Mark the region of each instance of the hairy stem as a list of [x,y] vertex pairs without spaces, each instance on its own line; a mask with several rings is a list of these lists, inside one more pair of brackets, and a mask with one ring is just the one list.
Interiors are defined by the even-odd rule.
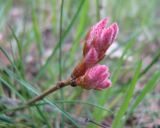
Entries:
[[30,105],[33,104],[38,101],[41,100],[46,96],[55,91],[59,90],[59,89],[64,87],[67,86],[71,85],[72,81],[70,77],[69,79],[66,79],[68,80],[58,82],[56,85],[48,89],[38,96],[30,100],[26,103],[26,105]]

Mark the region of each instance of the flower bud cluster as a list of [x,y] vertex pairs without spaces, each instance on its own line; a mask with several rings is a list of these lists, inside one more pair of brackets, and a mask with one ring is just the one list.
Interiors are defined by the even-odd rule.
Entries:
[[104,57],[107,50],[111,44],[112,44],[116,37],[119,29],[117,23],[114,23],[110,25],[110,26],[106,28],[106,23],[107,25],[108,19],[106,18],[104,19],[103,19],[95,25],[91,27],[91,28],[87,34],[84,42],[85,42],[83,50],[83,57],[79,64],[75,67],[72,73],[72,78],[76,80],[77,84],[78,85],[86,89],[96,89],[100,90],[108,87],[111,85],[111,81],[109,80],[109,76],[110,74],[107,66],[103,65],[99,65],[98,62],[100,62]]

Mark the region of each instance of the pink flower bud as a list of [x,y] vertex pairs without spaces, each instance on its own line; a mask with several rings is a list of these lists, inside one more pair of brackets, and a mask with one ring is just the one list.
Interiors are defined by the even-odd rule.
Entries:
[[[75,67],[71,75],[73,79],[80,77],[84,75],[87,70],[91,70],[88,68],[90,68],[96,65],[99,61],[103,59],[105,55],[105,53],[116,37],[117,33],[118,33],[118,29],[119,29],[117,24],[115,23],[114,23],[107,28],[106,29],[106,25],[108,21],[108,19],[106,18],[102,20],[95,25],[91,27],[90,31],[87,34],[86,39],[85,37],[85,42],[83,50],[83,57],[79,64]],[[106,81],[104,81],[104,84],[106,84]],[[103,87],[102,85],[101,89]]]
[[95,39],[95,38],[100,37],[101,34],[103,29],[105,28],[108,21],[108,19],[106,18],[102,20],[95,25],[91,27],[91,28],[87,34],[86,39],[85,37],[85,42],[83,52],[84,57],[85,55],[89,50],[92,46],[93,42]]
[[83,51],[83,56],[85,56],[93,46],[96,50],[98,54],[98,57],[99,61],[104,58],[105,53],[109,47],[113,42],[116,37],[117,34],[119,29],[117,24],[115,23],[114,23],[110,26],[107,28],[106,29],[106,25],[108,21],[108,19],[106,18],[102,20],[92,27],[88,33],[86,37]]
[[78,85],[82,87],[83,88],[87,89],[91,89],[102,90],[103,89],[111,86],[111,81],[108,79],[110,75],[108,67],[104,65],[97,65],[93,67],[88,69],[84,75],[80,77],[76,80],[77,84]]

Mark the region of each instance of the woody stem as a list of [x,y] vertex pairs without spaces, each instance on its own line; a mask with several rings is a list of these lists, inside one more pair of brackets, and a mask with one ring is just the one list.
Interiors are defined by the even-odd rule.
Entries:
[[38,101],[43,99],[43,98],[51,93],[60,89],[66,86],[67,86],[71,85],[72,81],[70,77],[69,79],[66,79],[68,80],[58,82],[56,85],[48,89],[38,96],[37,96],[34,98],[30,100],[26,103],[26,105],[30,105],[33,104]]

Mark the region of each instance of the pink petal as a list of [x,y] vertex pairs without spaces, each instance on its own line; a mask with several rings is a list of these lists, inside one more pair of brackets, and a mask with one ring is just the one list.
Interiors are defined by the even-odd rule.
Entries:
[[101,84],[101,86],[100,86],[102,89],[110,87],[112,83],[111,82],[109,79],[105,79]]
[[110,45],[111,42],[113,38],[114,32],[114,30],[112,26],[109,27],[103,30],[102,34],[101,35],[101,44],[102,42],[101,47],[106,47],[106,45]]
[[96,48],[91,48],[88,52],[85,57],[85,63],[87,67],[89,67],[97,63],[98,59],[98,55],[96,50],[94,49]]
[[93,26],[90,34],[92,37],[95,36],[97,37],[100,36],[101,33],[104,28],[105,28],[108,21],[108,20],[109,19],[105,18],[103,19],[95,25]]
[[118,25],[116,24],[118,23],[113,23],[111,26],[113,29],[114,30],[112,40],[111,42],[113,42],[115,39],[118,33],[119,29]]
[[106,66],[104,65],[97,65],[89,69],[86,73],[87,76],[89,76],[89,79],[95,78],[99,78],[97,77],[101,75],[99,74],[101,74],[107,70]]
[[94,27],[94,29],[100,29],[100,30],[105,28],[108,21],[108,18],[105,18],[103,19],[97,23]]

